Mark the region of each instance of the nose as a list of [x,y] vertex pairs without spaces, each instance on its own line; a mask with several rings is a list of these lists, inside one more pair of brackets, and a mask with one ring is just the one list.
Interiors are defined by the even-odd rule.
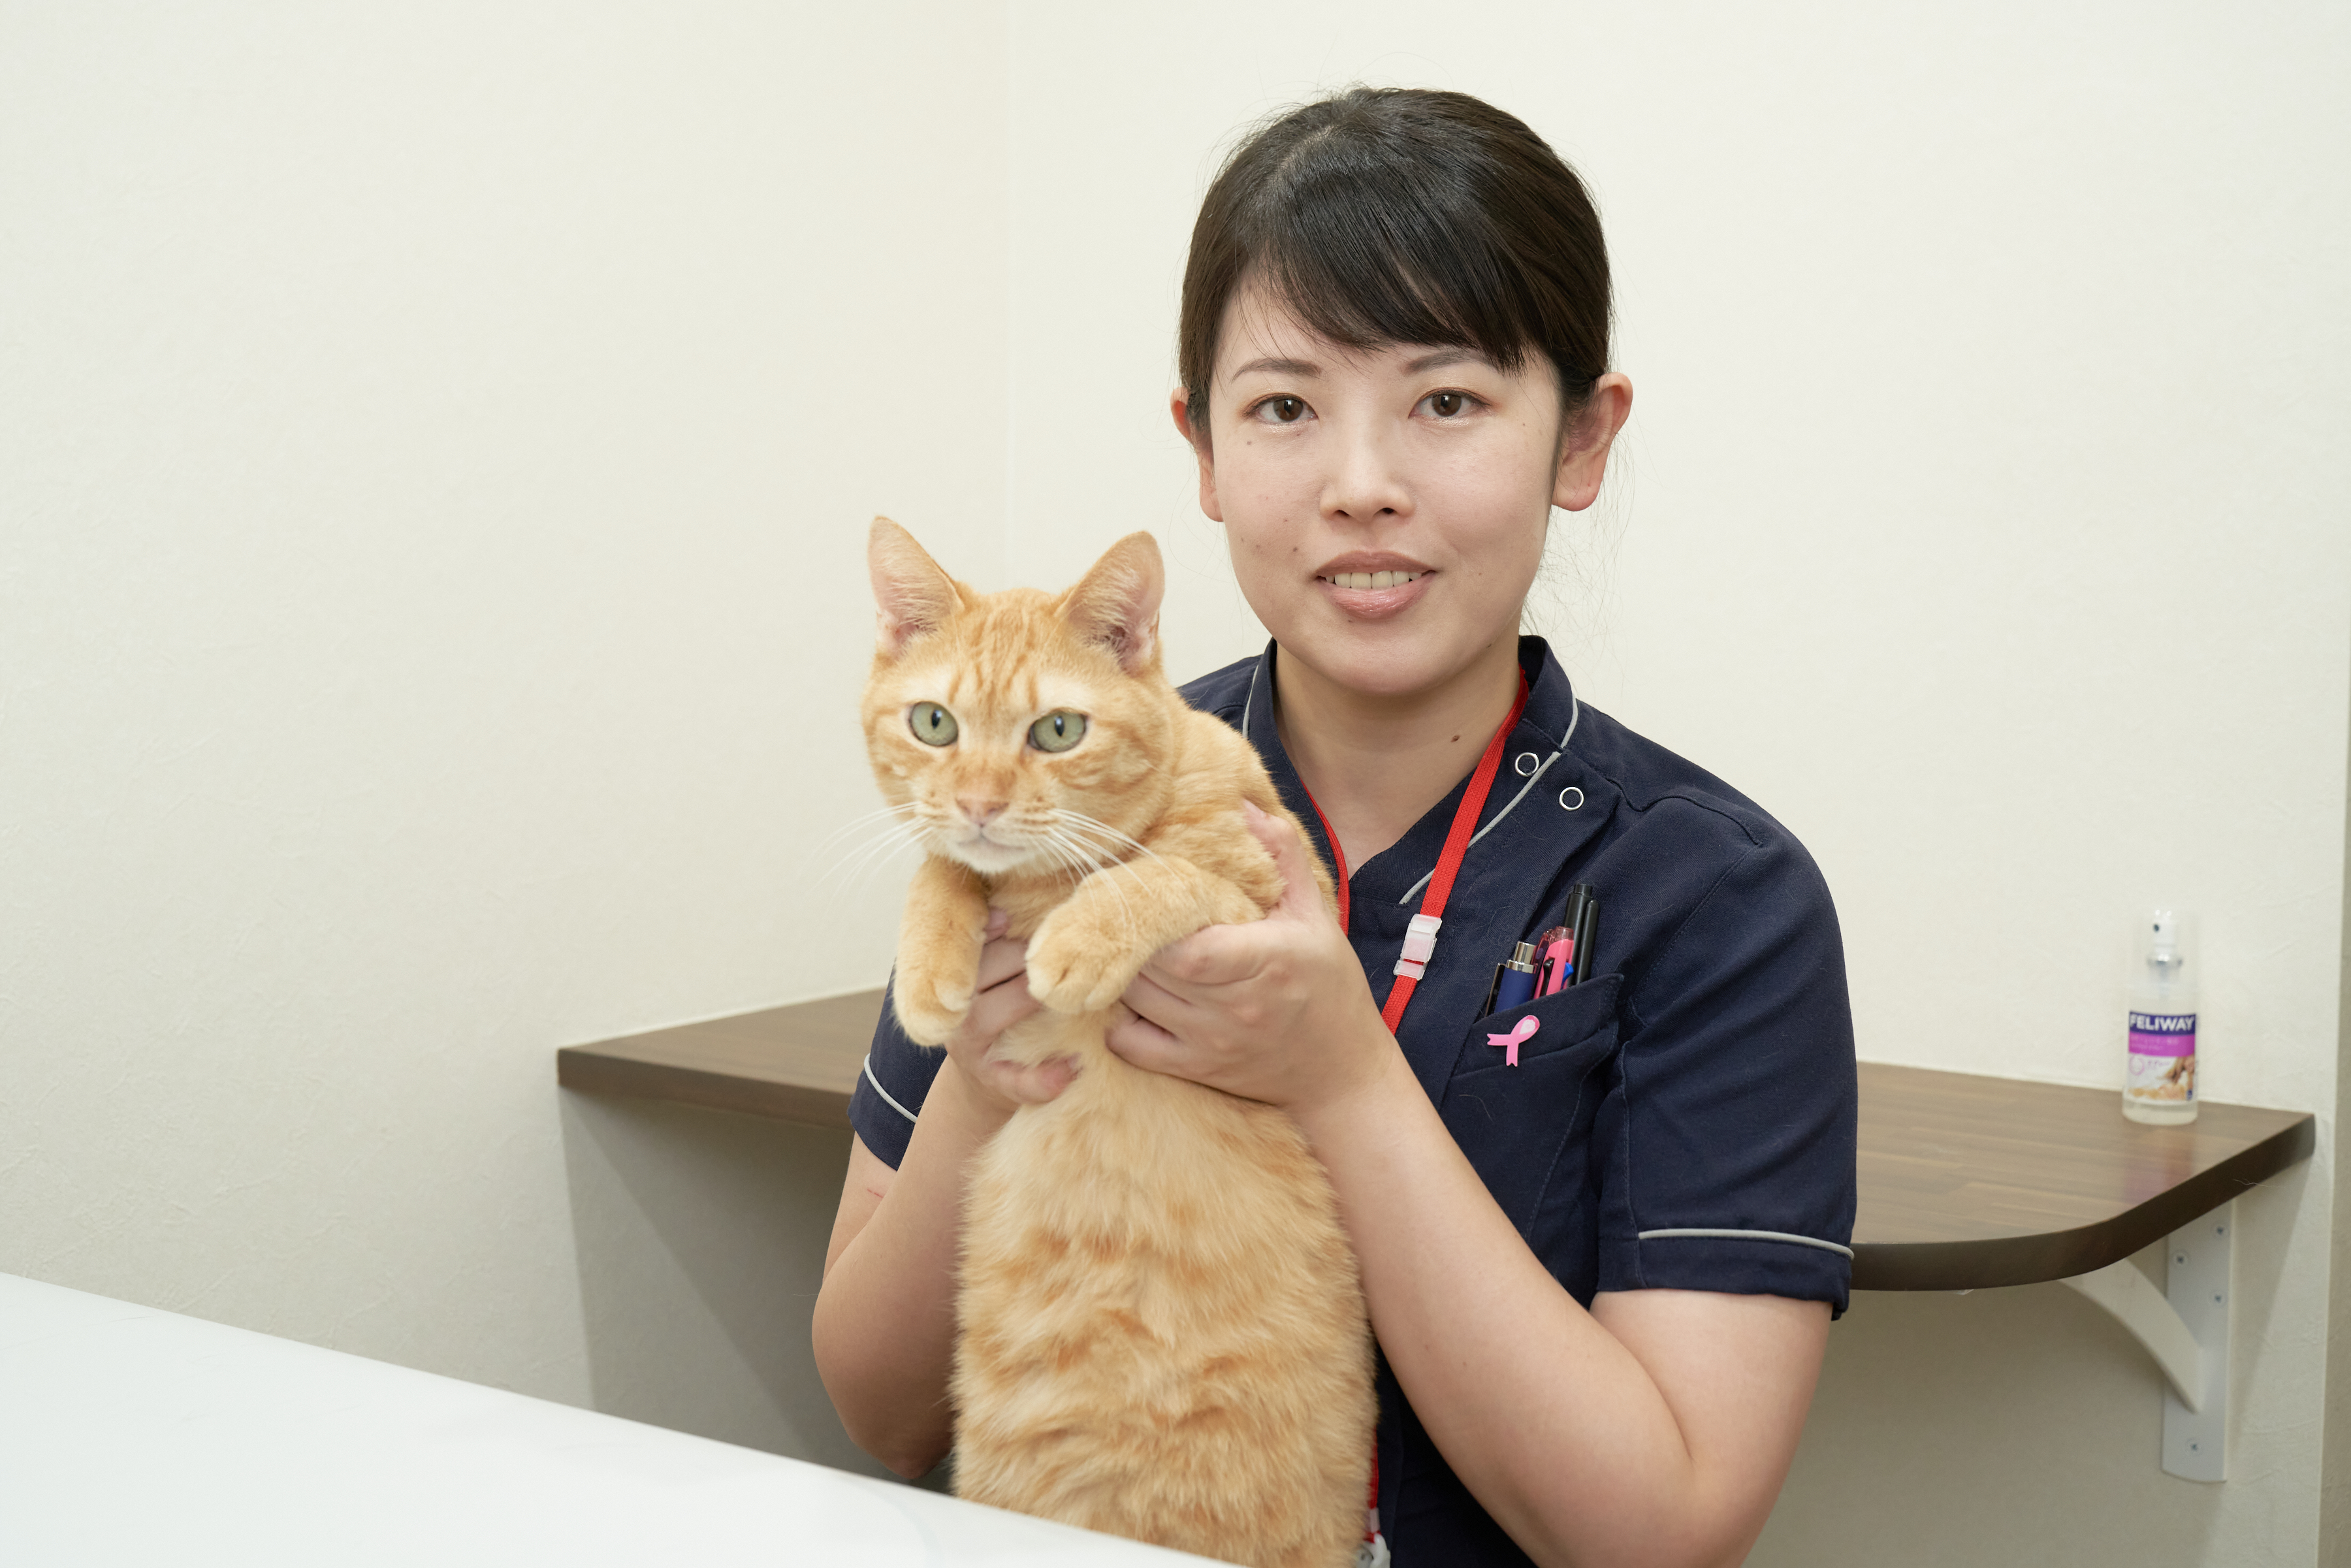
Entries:
[[1327,476],[1322,498],[1323,516],[1368,523],[1384,516],[1397,517],[1410,515],[1412,503],[1389,439],[1392,434],[1380,421],[1353,422],[1337,445],[1335,467]]
[[1008,803],[1004,800],[958,794],[956,800],[962,812],[974,827],[983,828],[993,819],[1003,812]]

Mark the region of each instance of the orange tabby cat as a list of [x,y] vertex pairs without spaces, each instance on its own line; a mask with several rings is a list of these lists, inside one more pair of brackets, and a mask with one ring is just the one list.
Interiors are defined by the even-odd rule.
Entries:
[[893,987],[899,1022],[917,1043],[941,1044],[968,1010],[990,903],[1008,911],[1041,1011],[1001,1038],[997,1053],[1016,1062],[1076,1057],[1082,1070],[1056,1101],[1020,1108],[976,1159],[967,1191],[955,1372],[956,1490],[965,1498],[1262,1568],[1341,1568],[1361,1541],[1374,1416],[1365,1309],[1329,1181],[1293,1122],[1271,1107],[1124,1064],[1103,1045],[1107,1011],[1155,950],[1208,924],[1257,920],[1280,899],[1280,874],[1241,817],[1244,799],[1295,826],[1249,744],[1222,722],[1187,708],[1163,674],[1155,629],[1163,566],[1150,535],[1131,534],[1060,597],[1024,588],[985,596],[952,580],[901,528],[877,518],[869,551],[883,632],[862,707],[872,761],[884,798],[914,818],[927,852],[907,896]]

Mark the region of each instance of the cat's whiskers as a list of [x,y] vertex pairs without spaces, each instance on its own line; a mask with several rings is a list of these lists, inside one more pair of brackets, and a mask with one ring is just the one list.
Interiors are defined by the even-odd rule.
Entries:
[[[1139,891],[1144,891],[1141,874],[1126,857],[1111,852],[1130,846],[1155,861],[1162,860],[1154,852],[1117,830],[1083,814],[1064,811],[1064,831],[1097,857],[1100,869],[1106,873],[1113,871],[1123,873],[1135,881]],[[1077,838],[1079,832],[1095,835],[1088,838]],[[1102,841],[1102,835],[1111,835],[1107,841]]]
[[1140,875],[1123,851],[1130,848],[1155,861],[1162,859],[1146,846],[1097,819],[1064,809],[1056,828],[1094,857],[1097,869],[1123,871],[1141,883]]
[[[839,855],[828,863],[820,876],[820,886],[827,883],[852,859],[860,857],[872,844],[861,835],[877,831],[886,837],[906,827],[905,814],[916,809],[911,801],[863,813],[839,825],[810,850],[811,858],[839,848]],[[843,847],[842,840],[852,840]]]
[[904,849],[919,845],[925,833],[922,826],[894,815],[878,825],[872,838],[847,846],[819,877],[820,891],[837,885],[845,887],[856,882]]
[[1051,856],[1062,873],[1070,877],[1073,884],[1081,883],[1099,867],[1092,857],[1085,853],[1082,848],[1056,827],[1049,827],[1039,841],[1041,850]]
[[895,805],[889,805],[854,817],[841,824],[818,843],[819,852],[831,848],[841,840],[885,819],[897,819],[918,809],[916,802],[910,800]]
[[831,892],[848,888],[864,880],[908,849],[917,847],[912,839],[893,839],[865,846],[852,862],[838,864],[823,874],[818,884],[820,892]]
[[1063,808],[1060,813],[1061,824],[1102,840],[1119,849],[1129,850],[1155,860],[1160,858],[1149,847],[1113,826],[1090,815]]
[[1123,871],[1134,876],[1133,870],[1122,862],[1103,856],[1098,847],[1079,839],[1058,822],[1051,830],[1050,840],[1060,851],[1087,868],[1085,875],[1102,874],[1102,883],[1120,902],[1123,919],[1131,936],[1140,929],[1123,888],[1111,873]]
[[1061,873],[1068,876],[1072,884],[1081,882],[1092,868],[1083,861],[1072,847],[1050,836],[1040,841],[1040,849],[1052,860]]
[[843,863],[872,850],[875,845],[911,841],[919,832],[918,825],[893,812],[878,821],[869,818],[852,824],[830,836],[820,847],[829,847],[852,832],[862,835],[841,849],[831,868],[837,870]]

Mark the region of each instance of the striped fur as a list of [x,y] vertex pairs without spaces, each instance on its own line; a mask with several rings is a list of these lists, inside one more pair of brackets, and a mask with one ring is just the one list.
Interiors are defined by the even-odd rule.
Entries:
[[[885,799],[917,825],[928,852],[909,892],[894,985],[901,1023],[918,1042],[943,1042],[971,1004],[980,933],[993,902],[1029,939],[1029,984],[1047,1008],[998,1043],[1017,1061],[1076,1056],[1083,1071],[1058,1100],[1020,1109],[976,1161],[967,1189],[955,1376],[957,1492],[969,1499],[1262,1568],[1341,1568],[1360,1541],[1374,1418],[1369,1337],[1357,1273],[1326,1176],[1289,1117],[1267,1106],[1124,1065],[1103,1046],[1106,1010],[1155,949],[1209,923],[1256,920],[1280,898],[1279,873],[1240,818],[1241,800],[1289,819],[1254,753],[1230,728],[1186,706],[1164,676],[1155,633],[1163,569],[1149,535],[1130,535],[1063,595],[1022,589],[984,596],[947,578],[904,530],[877,518],[871,549],[883,631],[862,712],[872,763]],[[1057,708],[1087,716],[1085,738],[1058,755],[1027,744],[1029,726]],[[922,702],[944,705],[959,726],[955,744],[935,747],[915,737],[907,716]],[[976,810],[990,828],[1010,849],[971,842]]]

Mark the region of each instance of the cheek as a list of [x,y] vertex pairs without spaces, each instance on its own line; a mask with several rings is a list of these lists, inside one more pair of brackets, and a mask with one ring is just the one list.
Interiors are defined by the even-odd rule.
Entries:
[[1295,440],[1271,442],[1253,440],[1242,435],[1228,442],[1218,460],[1217,482],[1228,528],[1238,536],[1248,533],[1270,543],[1290,521],[1317,515],[1321,480],[1309,446]]
[[1541,559],[1550,520],[1552,486],[1545,453],[1514,444],[1488,457],[1453,465],[1447,476],[1447,506],[1444,508],[1454,523],[1451,531],[1464,559],[1480,562],[1490,572],[1505,576],[1531,572]]
[[1247,488],[1223,488],[1223,524],[1232,567],[1245,595],[1254,605],[1266,595],[1297,591],[1301,585],[1298,569],[1314,548],[1313,532],[1319,521],[1318,491],[1311,484],[1294,494],[1282,490],[1270,474],[1252,473]]

